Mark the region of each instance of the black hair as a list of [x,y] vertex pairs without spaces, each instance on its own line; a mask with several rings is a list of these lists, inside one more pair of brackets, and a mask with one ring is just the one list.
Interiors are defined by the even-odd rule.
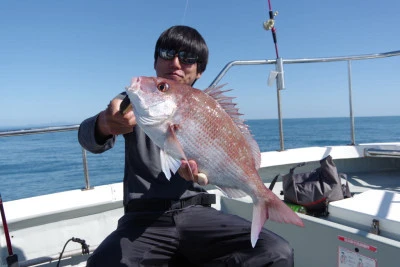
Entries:
[[197,30],[188,26],[177,25],[171,27],[162,33],[156,43],[154,55],[155,62],[157,61],[160,48],[169,49],[173,49],[177,51],[185,51],[193,53],[198,55],[197,68],[197,73],[202,73],[205,71],[208,61],[208,48],[204,39]]

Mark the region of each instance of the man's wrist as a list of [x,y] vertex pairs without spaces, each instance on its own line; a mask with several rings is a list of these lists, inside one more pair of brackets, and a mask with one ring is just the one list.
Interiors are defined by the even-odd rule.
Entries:
[[105,116],[105,111],[101,111],[103,112],[100,112],[97,118],[95,126],[95,138],[97,143],[99,144],[103,144],[109,139],[113,137],[107,124]]

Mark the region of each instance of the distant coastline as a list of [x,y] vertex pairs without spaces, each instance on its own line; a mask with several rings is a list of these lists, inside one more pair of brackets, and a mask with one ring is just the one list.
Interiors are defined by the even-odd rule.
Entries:
[[0,132],[13,131],[19,131],[36,129],[41,128],[61,127],[67,127],[77,125],[79,125],[79,123],[52,123],[48,124],[42,123],[44,124],[30,124],[22,126],[0,126]]
[[[295,118],[283,118],[284,122],[286,120],[310,120],[314,119],[318,120],[323,119],[342,119],[351,118],[349,117],[345,117],[341,116],[343,117],[307,117],[301,118],[303,117]],[[379,115],[377,116],[355,116],[355,118],[375,118],[379,117],[384,118],[389,118],[400,117],[400,115]],[[261,119],[245,119],[245,121],[253,121],[270,120],[279,120],[276,118],[263,118]]]
[[[79,125],[81,123],[58,122],[60,123],[46,123],[34,124],[30,124],[19,126],[0,126],[0,132],[13,131],[26,130],[30,130],[39,128],[62,127],[67,127],[75,125]],[[348,117],[309,117],[307,118],[283,118],[283,121],[294,120],[307,120],[332,119],[337,119],[350,118]],[[382,116],[356,116],[355,119],[360,118],[377,118],[375,117],[389,118],[400,117],[400,115],[384,115]],[[262,120],[270,121],[279,120],[276,118],[265,118],[261,119],[245,119],[245,121],[264,121]]]

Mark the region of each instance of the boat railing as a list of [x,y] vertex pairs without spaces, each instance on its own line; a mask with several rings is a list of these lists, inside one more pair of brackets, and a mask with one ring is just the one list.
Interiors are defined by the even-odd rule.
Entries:
[[[0,132],[0,137],[5,137],[18,136],[35,134],[39,134],[57,132],[62,132],[78,130],[79,129],[79,125],[72,125],[68,126],[60,126],[54,127],[38,128],[26,129],[22,130],[6,131]],[[84,190],[86,190],[91,189],[88,168],[87,153],[85,149],[82,146],[82,158],[84,174],[85,181],[85,185]]]
[[[348,71],[349,101],[350,109],[351,145],[355,145],[354,121],[352,105],[352,90],[351,79],[352,75],[351,68],[351,62],[355,60],[361,60],[383,58],[396,56],[400,56],[400,50],[396,51],[382,53],[353,56],[338,57],[316,58],[292,59],[285,59],[279,58],[275,60],[239,60],[230,62],[224,67],[211,84],[210,86],[216,85],[233,66],[246,65],[255,65],[274,64],[276,65],[276,69],[278,112],[279,125],[280,145],[280,150],[284,151],[284,145],[283,126],[281,112],[281,102],[280,91],[284,89],[283,64],[313,63],[347,61],[348,63]],[[69,126],[50,127],[42,128],[35,128],[24,130],[6,131],[0,132],[0,137],[5,137],[56,132],[61,132],[77,130],[79,129],[79,125],[73,125]],[[90,183],[89,176],[86,150],[82,147],[82,158],[85,181],[85,190],[90,189],[91,188]],[[387,153],[379,152],[370,150],[372,151],[366,151],[366,156],[387,156],[389,155],[397,157],[399,156],[397,152],[393,154],[393,152]]]
[[364,150],[364,155],[367,157],[382,157],[389,158],[387,157],[394,158],[400,158],[400,150],[395,150],[379,149],[371,148],[367,148],[365,149]]
[[275,64],[276,69],[275,73],[276,75],[277,99],[280,145],[280,149],[281,151],[285,150],[284,143],[283,124],[281,104],[281,98],[280,91],[285,88],[285,81],[283,68],[284,64],[320,63],[333,62],[347,61],[349,105],[349,112],[351,135],[351,145],[355,145],[355,130],[353,110],[352,87],[352,74],[351,61],[362,60],[384,58],[396,56],[400,56],[400,50],[395,51],[372,54],[332,57],[316,58],[288,59],[278,58],[274,60],[238,60],[229,62],[221,71],[210,85],[210,87],[217,85],[229,70],[234,66],[253,65],[262,65]]

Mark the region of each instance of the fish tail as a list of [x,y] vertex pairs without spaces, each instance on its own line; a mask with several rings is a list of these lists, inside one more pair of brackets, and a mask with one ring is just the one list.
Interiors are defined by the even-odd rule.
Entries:
[[273,221],[282,223],[286,223],[296,225],[304,228],[304,224],[301,218],[287,205],[277,196],[271,192],[272,199],[269,200],[271,201],[265,202],[268,210],[267,216]]
[[267,219],[271,219],[273,221],[283,223],[293,224],[299,226],[304,227],[304,224],[300,217],[281,200],[274,194],[269,194],[270,200],[260,199],[254,204],[253,209],[253,214],[251,232],[251,244],[254,249],[260,233]]
[[251,242],[253,249],[255,246],[262,228],[268,218],[268,209],[263,201],[258,201],[253,207],[253,214],[251,230]]

